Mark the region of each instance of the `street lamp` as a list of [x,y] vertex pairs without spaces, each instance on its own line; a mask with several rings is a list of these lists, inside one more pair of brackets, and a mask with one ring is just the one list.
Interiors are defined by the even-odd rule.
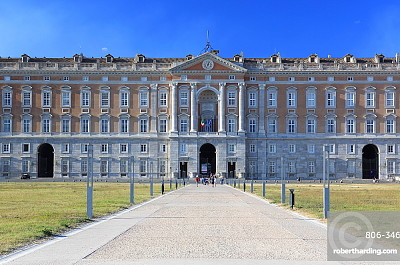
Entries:
[[281,157],[281,202],[282,204],[285,203],[286,198],[285,193],[284,173],[284,164],[283,157]]
[[153,168],[153,161],[151,161],[150,164],[150,196],[153,196],[153,174],[152,176]]
[[324,145],[323,148],[323,205],[324,219],[328,218],[328,214],[330,209],[330,183],[329,168],[330,164],[329,151],[329,145]]

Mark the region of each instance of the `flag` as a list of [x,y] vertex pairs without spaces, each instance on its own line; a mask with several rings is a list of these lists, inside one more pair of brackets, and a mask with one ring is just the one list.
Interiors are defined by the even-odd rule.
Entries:
[[205,122],[203,118],[201,121],[201,126],[204,127],[205,126]]

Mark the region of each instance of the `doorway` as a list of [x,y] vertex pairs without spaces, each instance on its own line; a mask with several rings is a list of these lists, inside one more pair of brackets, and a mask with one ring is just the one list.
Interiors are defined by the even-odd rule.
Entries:
[[236,162],[228,162],[228,178],[236,178]]
[[379,164],[378,149],[375,145],[371,144],[367,144],[362,150],[362,168],[363,174],[362,178],[365,179],[378,179],[379,177]]
[[216,148],[211,144],[207,143],[202,145],[200,149],[199,170],[200,174],[204,176],[209,176],[216,173]]
[[187,178],[187,172],[188,162],[180,162],[180,178]]
[[47,143],[43,143],[45,144],[41,144],[38,148],[38,164],[37,162],[38,168],[38,177],[41,178],[52,178],[54,173],[54,151],[53,146]]

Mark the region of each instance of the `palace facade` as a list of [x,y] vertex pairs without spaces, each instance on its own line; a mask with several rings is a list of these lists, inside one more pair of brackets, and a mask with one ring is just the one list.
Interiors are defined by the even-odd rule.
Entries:
[[176,178],[193,177],[199,174],[215,174],[228,177],[263,179],[279,179],[282,173],[288,179],[322,179],[324,149],[329,155],[327,170],[331,178],[393,178],[399,173],[400,151],[400,126],[397,122],[400,92],[396,92],[400,82],[400,56],[391,59],[379,54],[371,58],[356,58],[349,54],[341,58],[321,58],[315,53],[306,58],[281,58],[279,54],[264,58],[245,58],[239,54],[231,58],[221,58],[216,49],[197,56],[188,55],[184,58],[148,58],[140,54],[132,58],[119,58],[108,55],[104,58],[89,58],[77,54],[70,58],[32,58],[25,54],[18,58],[0,58],[1,122],[0,178],[19,177],[25,173],[33,177],[75,178],[87,176],[88,168],[92,165],[94,177],[111,178],[135,176]]

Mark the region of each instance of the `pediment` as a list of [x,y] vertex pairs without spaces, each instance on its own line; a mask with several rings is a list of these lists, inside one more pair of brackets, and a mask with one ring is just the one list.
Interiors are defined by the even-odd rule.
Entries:
[[171,72],[181,72],[185,73],[192,72],[212,72],[216,71],[225,72],[240,72],[244,73],[248,70],[241,66],[231,62],[212,53],[207,52],[173,68],[170,69]]

